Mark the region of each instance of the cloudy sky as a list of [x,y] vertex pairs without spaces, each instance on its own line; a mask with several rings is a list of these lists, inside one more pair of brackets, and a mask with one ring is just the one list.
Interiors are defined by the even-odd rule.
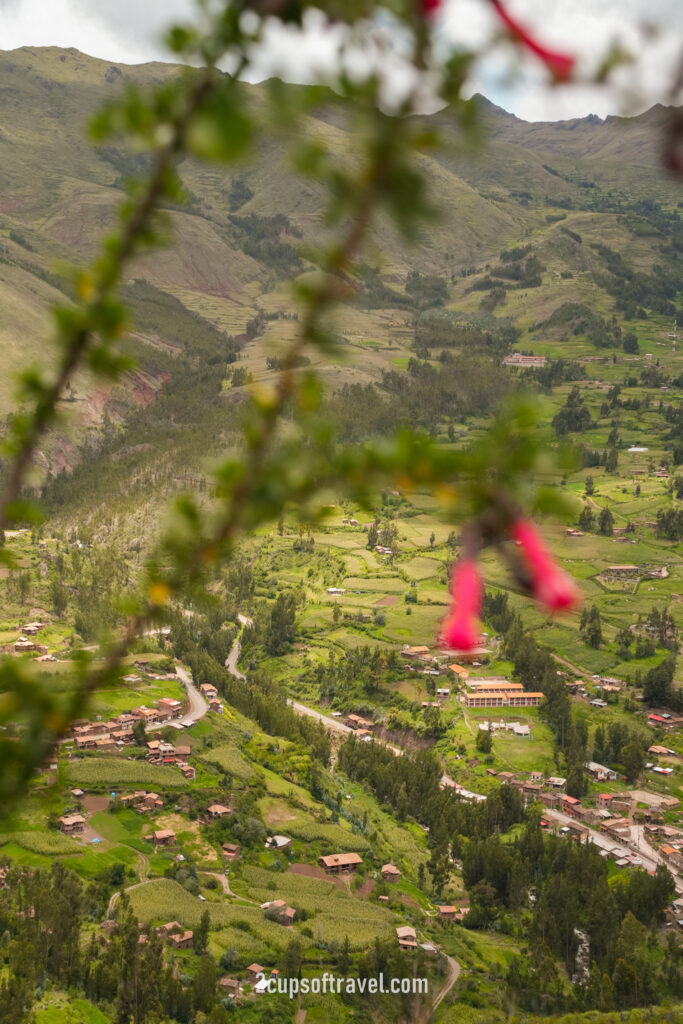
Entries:
[[[582,75],[589,78],[606,50],[615,42],[638,54],[637,65],[619,70],[613,88],[599,90],[587,85],[547,89],[542,69],[530,61],[520,63],[509,45],[502,45],[476,67],[470,87],[526,120],[545,120],[597,114],[636,112],[656,102],[671,102],[670,89],[683,47],[683,2],[679,0],[509,0],[509,8],[519,20],[535,27],[536,34],[547,44],[577,54]],[[88,54],[123,64],[167,58],[159,39],[170,21],[191,18],[194,7],[193,0],[0,0],[0,48],[8,50],[22,45],[75,47]],[[320,25],[310,25],[304,39],[268,32],[268,44],[256,62],[250,77],[259,78],[275,72],[293,80],[308,80],[315,69],[323,72],[333,59],[337,36]],[[436,26],[442,44],[478,44],[494,35],[498,26],[485,0],[446,0]]]

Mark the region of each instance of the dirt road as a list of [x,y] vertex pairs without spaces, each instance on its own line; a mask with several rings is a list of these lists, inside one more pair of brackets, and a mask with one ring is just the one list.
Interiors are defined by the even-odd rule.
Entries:
[[577,676],[586,678],[590,678],[591,674],[588,670],[582,669],[565,659],[551,652],[551,656],[555,661],[569,669]]
[[[107,917],[111,918],[116,905],[122,892],[129,892],[142,886],[150,883],[156,879],[145,878],[145,879],[112,894],[109,901],[107,911]],[[147,874],[149,870],[149,862],[147,858],[144,854],[139,854],[145,863],[142,870]]]
[[441,1002],[451,989],[457,980],[461,972],[461,967],[453,958],[443,953],[448,964],[448,968],[446,977],[432,1004],[432,1011],[436,1009]]
[[241,896],[233,891],[230,886],[228,877],[224,873],[214,872],[207,872],[210,874],[216,879],[226,895],[234,898],[238,900],[258,906],[261,906],[257,902],[248,898]]

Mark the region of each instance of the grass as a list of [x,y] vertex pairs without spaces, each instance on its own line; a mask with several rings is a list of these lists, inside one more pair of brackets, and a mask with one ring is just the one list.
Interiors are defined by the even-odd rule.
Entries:
[[110,1024],[110,1019],[100,1010],[87,1000],[74,997],[58,990],[48,990],[36,1005],[33,1011],[34,1024]]

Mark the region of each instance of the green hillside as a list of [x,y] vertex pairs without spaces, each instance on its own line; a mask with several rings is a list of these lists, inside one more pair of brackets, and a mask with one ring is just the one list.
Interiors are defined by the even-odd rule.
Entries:
[[[440,214],[408,249],[381,218],[351,274],[356,291],[335,312],[333,350],[307,350],[296,369],[313,365],[325,386],[320,415],[340,444],[357,445],[405,426],[423,431],[447,452],[465,448],[483,436],[501,406],[526,394],[549,457],[538,473],[559,512],[542,525],[553,555],[581,586],[583,604],[562,618],[534,604],[497,547],[483,550],[482,650],[471,656],[441,649],[438,630],[451,603],[447,578],[461,543],[440,493],[398,482],[361,506],[332,489],[322,495],[326,515],[308,523],[294,507],[242,539],[231,563],[214,571],[210,590],[168,610],[168,626],[135,639],[116,679],[98,690],[0,828],[0,910],[4,926],[0,1021],[124,1021],[131,987],[140,986],[140,1023],[223,1024],[235,1014],[248,1022],[500,1024],[504,1021],[672,1022],[681,1020],[681,894],[683,890],[683,682],[679,658],[683,625],[683,354],[678,329],[683,313],[681,194],[657,164],[663,108],[634,117],[529,124],[478,98],[483,147],[473,152],[448,111],[423,119],[446,143],[420,159]],[[314,276],[314,248],[326,237],[321,190],[296,174],[288,162],[289,128],[273,125],[252,162],[225,170],[185,159],[179,167],[188,202],[165,210],[173,235],[168,247],[138,259],[120,289],[131,319],[121,346],[137,365],[114,384],[79,373],[69,382],[59,422],[44,439],[32,481],[44,521],[5,533],[11,564],[0,566],[0,647],[13,667],[30,658],[59,718],[74,692],[84,651],[102,666],[103,635],[119,631],[172,497],[189,492],[212,508],[211,464],[240,445],[246,397],[276,377],[284,350],[299,329],[293,287]],[[14,412],[13,378],[20,367],[51,360],[49,310],[72,295],[68,266],[92,259],[130,176],[145,174],[146,158],[117,146],[91,146],[85,129],[98,106],[128,86],[169,82],[181,69],[170,65],[118,66],[70,50],[25,48],[0,55],[0,435]],[[431,999],[256,996],[252,965],[289,976],[427,977]],[[329,92],[303,122],[340,163],[354,158],[354,118]],[[525,690],[522,705],[477,706],[473,691],[482,681]],[[266,85],[241,87],[244,105],[267,117]],[[241,985],[236,1005],[218,978]],[[324,859],[349,857],[340,873]],[[175,702],[180,722],[160,714]],[[23,736],[7,718],[8,740]]]

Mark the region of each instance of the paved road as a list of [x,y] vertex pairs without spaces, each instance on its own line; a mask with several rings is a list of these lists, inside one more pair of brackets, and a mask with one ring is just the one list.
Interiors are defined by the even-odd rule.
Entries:
[[[288,698],[286,703],[298,713],[315,719],[320,722],[332,731],[339,733],[346,734],[354,733],[355,730],[348,726],[340,720],[323,714],[315,709]],[[399,756],[404,753],[403,749],[392,744],[385,743],[382,744]]]
[[185,686],[188,696],[188,711],[179,721],[184,727],[190,727],[206,715],[208,709],[208,705],[194,684],[190,674],[180,663],[176,662],[176,671],[179,678]]
[[287,702],[298,714],[313,718],[323,723],[326,727],[335,732],[349,734],[355,731],[340,720],[327,716],[316,710],[310,707],[288,698]]
[[[637,854],[643,860],[643,867],[647,870],[654,870],[659,863],[665,864],[663,858],[645,841],[643,826],[632,826],[632,839],[631,843],[618,842],[600,833],[591,830],[589,834],[590,840],[601,849],[610,850],[616,846],[620,846]],[[288,704],[300,714],[314,718],[333,731],[347,734],[353,732],[351,728],[340,721],[325,715],[297,701],[288,700]],[[564,824],[576,825],[578,820],[554,809],[549,813]],[[442,785],[456,786],[455,781],[444,772],[441,781]],[[683,880],[674,875],[677,893],[683,893]],[[386,745],[397,755],[403,754],[401,748],[391,745]]]
[[[646,842],[644,836],[644,827],[640,825],[631,825],[632,840],[628,841],[614,840],[604,834],[589,830],[589,841],[602,849],[609,850],[618,847],[637,854],[643,862],[642,866],[649,871],[655,870],[658,864],[667,865],[659,853]],[[547,812],[548,816],[559,820],[568,825],[576,825],[578,820],[554,809]],[[679,894],[683,893],[683,879],[672,873],[676,889]]]
[[[629,845],[645,860],[646,856],[657,864],[668,866],[661,854],[646,842],[644,832],[644,825],[635,824],[632,827],[633,842]],[[671,872],[674,879],[675,888],[678,895],[683,895],[683,879],[673,872]]]
[[[241,652],[240,633],[235,640],[228,656],[225,662],[225,666],[230,674],[242,681],[246,681],[246,676],[238,670],[237,665]],[[252,619],[238,612],[238,619],[243,627],[250,627],[254,624]]]

